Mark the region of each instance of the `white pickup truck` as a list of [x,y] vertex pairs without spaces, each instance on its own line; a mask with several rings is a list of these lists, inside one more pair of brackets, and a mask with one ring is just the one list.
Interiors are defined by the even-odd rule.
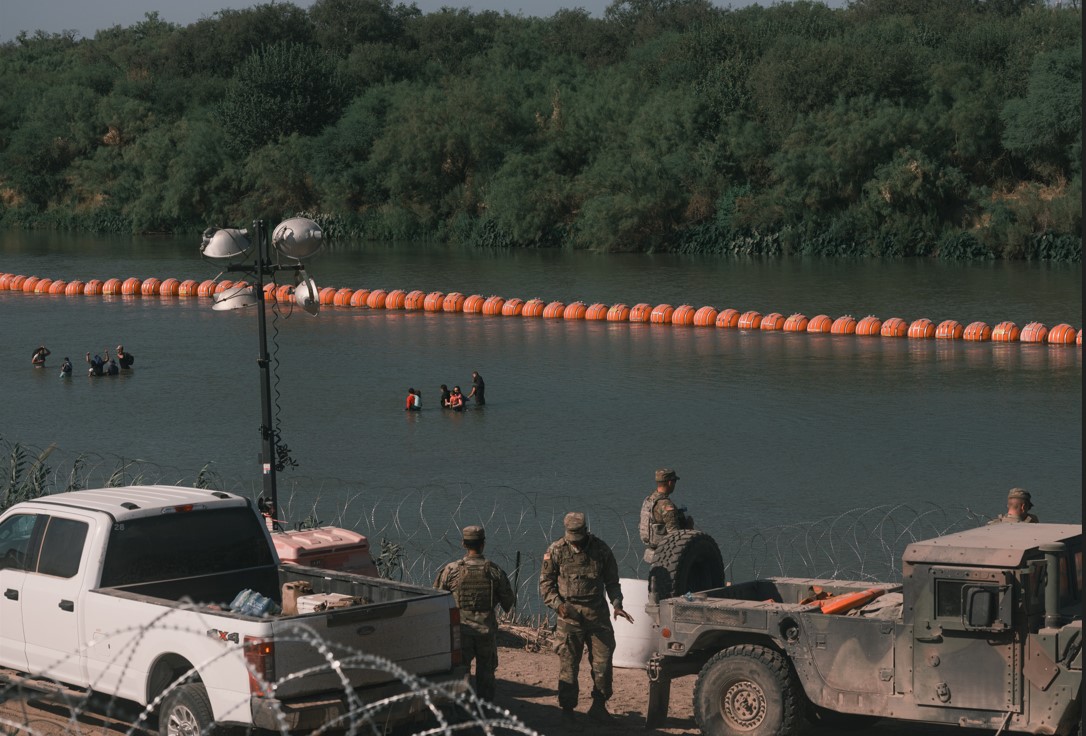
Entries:
[[[14,505],[0,516],[0,679],[28,684],[45,678],[67,686],[135,702],[157,717],[161,734],[201,733],[213,723],[283,731],[310,729],[327,724],[349,725],[351,717],[380,725],[401,721],[466,690],[466,675],[460,662],[459,613],[449,593],[348,573],[279,563],[268,530],[246,498],[222,492],[169,486],[131,486],[58,494]],[[339,593],[360,598],[355,606],[292,615],[252,616],[228,610],[237,593],[249,588],[281,604],[283,583],[307,581],[317,594]],[[407,673],[426,678],[437,690],[414,692],[377,657],[390,661]],[[393,695],[392,703],[372,712],[366,708]]]

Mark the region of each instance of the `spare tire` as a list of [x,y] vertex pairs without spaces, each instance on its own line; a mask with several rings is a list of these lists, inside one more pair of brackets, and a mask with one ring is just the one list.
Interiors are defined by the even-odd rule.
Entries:
[[725,570],[720,550],[714,539],[704,532],[693,530],[682,530],[668,534],[655,551],[653,564],[649,572],[649,596],[651,603],[679,595],[721,587],[725,584]]

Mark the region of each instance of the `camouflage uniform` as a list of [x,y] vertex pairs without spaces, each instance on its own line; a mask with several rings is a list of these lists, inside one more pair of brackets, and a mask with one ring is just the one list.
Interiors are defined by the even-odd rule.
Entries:
[[988,525],[1004,523],[1038,523],[1038,517],[1028,511],[1032,508],[1031,494],[1023,489],[1019,488],[1012,488],[1008,494],[1008,503],[1012,500],[1016,500],[1020,502],[1025,512],[1024,516],[1020,518],[1009,513],[1001,515],[989,521]]
[[[556,650],[561,658],[558,691],[559,705],[566,710],[575,709],[579,694],[578,675],[583,650],[587,644],[593,683],[592,698],[602,704],[612,696],[612,661],[615,639],[605,595],[609,598],[616,611],[622,609],[622,595],[615,556],[605,542],[587,532],[583,513],[568,513],[565,520],[566,535],[552,543],[544,555],[539,584],[541,598],[547,606],[557,611],[562,604],[567,604],[571,618],[558,617]],[[584,540],[580,551],[570,542]]]
[[[643,560],[651,564],[654,560],[655,550],[666,535],[681,530],[693,528],[692,520],[688,517],[684,509],[677,506],[670,498],[671,493],[656,490],[644,500],[641,511],[639,529],[642,542],[646,545]],[[674,470],[667,468],[656,470],[655,479],[658,484],[679,479]]]
[[[485,559],[481,554],[469,554],[463,558],[445,565],[439,573],[433,587],[452,592],[460,612],[461,649],[464,663],[468,666],[475,660],[476,693],[483,699],[494,700],[496,685],[495,673],[498,663],[496,636],[498,627],[494,609],[499,603],[505,611],[511,610],[515,603],[515,596],[507,576],[498,565]],[[485,541],[485,533],[480,526],[470,526],[463,529],[464,541]]]

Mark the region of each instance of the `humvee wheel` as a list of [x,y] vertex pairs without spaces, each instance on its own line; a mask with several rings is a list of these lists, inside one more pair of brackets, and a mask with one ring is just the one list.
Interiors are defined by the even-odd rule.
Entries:
[[701,732],[707,736],[792,736],[798,733],[801,695],[799,685],[786,659],[774,650],[756,645],[732,646],[718,653],[707,662],[699,674],[694,694],[694,714]]

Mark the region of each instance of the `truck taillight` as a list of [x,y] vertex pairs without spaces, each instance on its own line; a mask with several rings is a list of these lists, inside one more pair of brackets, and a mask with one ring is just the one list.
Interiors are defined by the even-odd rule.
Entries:
[[460,629],[460,610],[456,607],[451,607],[450,612],[451,662],[454,667],[462,664],[461,638]]
[[249,678],[250,694],[261,696],[271,695],[276,678],[274,659],[274,644],[272,640],[246,636],[244,640],[244,652]]

